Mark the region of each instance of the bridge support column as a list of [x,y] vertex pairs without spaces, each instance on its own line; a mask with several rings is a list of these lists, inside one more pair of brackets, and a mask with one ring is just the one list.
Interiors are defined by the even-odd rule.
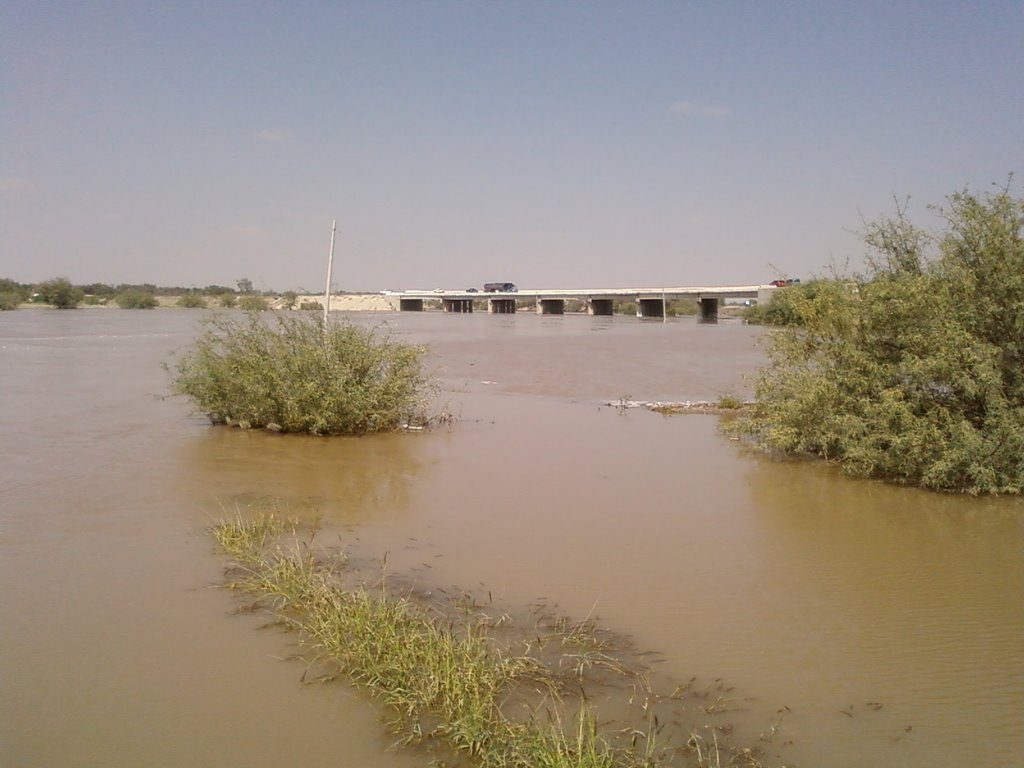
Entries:
[[587,300],[587,314],[594,316],[612,316],[614,313],[614,301],[611,299],[592,299]]
[[493,298],[488,300],[488,314],[515,314],[516,310],[516,299],[501,299]]
[[473,312],[473,303],[471,299],[443,299],[443,307],[445,312],[460,313],[469,313]]
[[563,315],[565,312],[565,299],[538,299],[536,307],[537,314],[550,315]]
[[422,312],[424,309],[424,299],[404,298],[400,298],[399,305],[400,311],[417,311]]
[[640,318],[659,318],[664,319],[666,315],[664,297],[656,298],[646,298],[638,297],[637,302],[637,316]]
[[698,303],[699,308],[698,323],[716,324],[718,322],[719,298],[699,298]]

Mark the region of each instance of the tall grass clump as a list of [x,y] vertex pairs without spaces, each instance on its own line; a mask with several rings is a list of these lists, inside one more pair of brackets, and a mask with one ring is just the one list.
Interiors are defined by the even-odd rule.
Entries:
[[[273,515],[243,517],[240,513],[214,525],[210,533],[232,560],[227,569],[228,586],[256,598],[248,608],[269,612],[277,624],[298,633],[305,657],[323,681],[343,677],[384,705],[390,727],[404,745],[425,748],[435,756],[433,764],[485,768],[649,768],[668,764],[714,768],[726,764],[761,768],[763,750],[731,747],[726,739],[733,726],[721,722],[691,727],[676,735],[660,733],[665,726],[706,713],[727,711],[721,682],[714,692],[693,686],[696,678],[668,693],[655,693],[641,661],[645,654],[631,654],[629,642],[597,628],[591,620],[573,621],[542,609],[535,622],[522,627],[506,611],[498,619],[491,599],[481,605],[469,594],[395,586],[395,577],[365,573],[348,555],[320,548],[295,536],[299,523]],[[715,742],[714,755],[706,749],[708,739]]]
[[421,366],[425,348],[394,341],[385,334],[345,322],[327,321],[317,316],[277,316],[273,322],[264,322],[255,311],[240,318],[216,315],[206,320],[206,329],[177,361],[172,371],[172,391],[186,396],[214,423],[319,435],[358,435],[395,430],[406,425],[425,423],[430,383]]
[[513,654],[496,643],[487,621],[459,620],[433,615],[408,597],[392,594],[384,586],[346,585],[339,575],[337,561],[318,560],[307,547],[272,545],[275,534],[294,530],[294,524],[272,516],[248,520],[239,516],[216,524],[211,532],[221,549],[234,558],[232,587],[248,591],[269,604],[277,619],[302,635],[303,644],[313,650],[320,665],[328,665],[382,702],[391,714],[391,726],[409,744],[432,743],[446,746],[468,765],[519,768],[638,768],[648,761],[612,748],[597,729],[595,720],[584,705],[574,719],[574,728],[567,735],[559,723],[511,719],[502,708],[520,684],[554,692],[557,680],[533,657]]

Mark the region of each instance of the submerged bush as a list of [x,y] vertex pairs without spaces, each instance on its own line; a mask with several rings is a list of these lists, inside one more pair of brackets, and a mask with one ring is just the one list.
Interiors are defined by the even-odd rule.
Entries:
[[[792,327],[769,336],[769,366],[758,375],[754,408],[732,426],[765,448],[814,455],[839,462],[849,474],[891,480],[937,490],[977,493],[1019,493],[1024,486],[1024,202],[1003,191],[982,197],[964,192],[951,196],[949,210],[942,211],[947,231],[933,238],[912,225],[900,210],[896,218],[869,225],[865,238],[871,250],[869,275],[852,280],[821,280],[814,291],[784,289]],[[938,246],[933,256],[927,250],[932,241]]]
[[421,424],[425,421],[429,383],[422,369],[423,348],[391,340],[388,336],[347,322],[331,321],[326,324],[319,315],[277,316],[273,327],[254,312],[239,318],[215,316],[206,321],[208,327],[178,361],[173,374],[172,390],[187,397],[214,422],[321,435],[362,434],[394,430],[408,424]]

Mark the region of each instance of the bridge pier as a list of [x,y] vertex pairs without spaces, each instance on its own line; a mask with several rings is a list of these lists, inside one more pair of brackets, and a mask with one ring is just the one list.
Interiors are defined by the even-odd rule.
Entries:
[[415,311],[422,312],[424,309],[424,300],[417,298],[400,298],[399,305],[399,311]]
[[587,314],[593,316],[612,316],[614,313],[614,299],[598,299],[590,298],[587,303]]
[[637,302],[637,317],[642,318],[659,318],[664,319],[666,315],[665,304],[665,297],[653,298],[648,298],[638,297]]
[[536,310],[537,314],[550,315],[563,315],[565,312],[565,299],[546,299],[542,298],[537,301]]
[[718,320],[719,298],[698,298],[698,305],[699,309],[698,318],[698,322],[704,324],[717,324]]
[[443,308],[445,312],[460,313],[473,313],[473,301],[470,299],[451,299],[447,298],[443,300]]
[[488,300],[488,314],[515,314],[517,307],[515,299],[503,299],[493,298]]

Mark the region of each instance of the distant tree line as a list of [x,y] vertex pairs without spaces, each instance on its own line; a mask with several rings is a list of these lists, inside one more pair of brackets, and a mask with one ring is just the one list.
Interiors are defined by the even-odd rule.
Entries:
[[[70,309],[85,305],[105,305],[112,302],[121,308],[130,309],[154,308],[159,305],[158,297],[179,297],[177,305],[182,307],[203,308],[212,305],[258,310],[267,309],[270,304],[266,297],[279,295],[272,291],[256,292],[250,279],[244,277],[237,281],[236,287],[213,284],[204,287],[160,286],[150,283],[134,284],[122,283],[118,284],[98,283],[73,284],[68,278],[60,277],[37,283],[21,283],[9,278],[0,278],[0,310],[14,310],[24,303],[46,304],[61,309]],[[283,294],[290,307],[296,302],[297,292],[289,291]]]

